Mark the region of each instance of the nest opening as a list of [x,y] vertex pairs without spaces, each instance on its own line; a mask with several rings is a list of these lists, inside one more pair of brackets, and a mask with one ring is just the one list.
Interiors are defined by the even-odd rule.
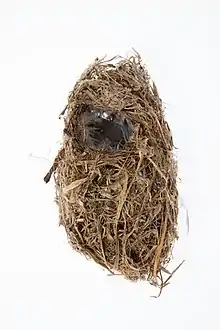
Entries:
[[61,224],[65,227],[69,241],[73,249],[92,259],[99,264],[112,272],[118,272],[128,279],[135,281],[141,279],[146,279],[155,285],[159,285],[162,270],[166,268],[170,260],[173,244],[177,237],[178,196],[177,185],[177,168],[173,153],[173,146],[172,135],[164,116],[163,105],[156,87],[150,78],[146,69],[142,63],[140,56],[136,54],[130,58],[113,61],[96,60],[82,75],[69,96],[68,103],[64,117],[65,127],[62,147],[45,179],[47,183],[54,172],[55,184]]
[[88,106],[84,106],[84,110],[81,115],[79,119],[78,133],[82,138],[81,143],[95,150],[115,151],[121,149],[132,134],[132,127],[128,120],[121,115],[110,109],[95,108],[87,105]]

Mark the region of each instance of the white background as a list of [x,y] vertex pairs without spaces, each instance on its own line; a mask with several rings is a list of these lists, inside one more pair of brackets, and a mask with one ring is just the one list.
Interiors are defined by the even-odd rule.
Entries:
[[[219,132],[220,20],[220,3],[216,0],[117,1],[31,0],[0,2],[0,96],[0,127],[1,149],[0,156],[1,192],[0,229],[0,329],[20,330],[119,329],[219,329],[220,261],[219,173],[220,163]],[[181,238],[176,248],[171,270],[184,259],[188,260],[176,274],[159,299],[149,297],[157,292],[146,283],[132,284],[119,276],[110,277],[99,267],[74,253],[68,245],[63,228],[58,227],[58,214],[54,202],[54,184],[45,185],[42,179],[49,168],[60,142],[62,125],[57,116],[66,104],[68,94],[80,74],[95,57],[121,55],[126,55],[133,47],[142,55],[167,107],[167,118],[173,131],[175,144],[178,148],[178,156],[182,181],[180,188],[181,196],[190,214],[190,233],[187,237],[184,211],[180,213]]]

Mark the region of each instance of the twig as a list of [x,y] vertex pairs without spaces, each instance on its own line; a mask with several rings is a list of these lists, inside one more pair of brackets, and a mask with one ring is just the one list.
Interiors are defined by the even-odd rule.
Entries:
[[53,165],[52,166],[48,172],[45,176],[44,179],[45,183],[48,183],[50,180],[53,173],[57,168],[60,160],[63,159],[65,152],[64,148],[60,150],[57,156],[54,161]]

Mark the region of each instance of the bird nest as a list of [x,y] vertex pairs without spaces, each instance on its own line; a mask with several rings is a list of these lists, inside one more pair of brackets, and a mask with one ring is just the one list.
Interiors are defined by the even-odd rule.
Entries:
[[59,208],[60,224],[64,226],[72,248],[107,269],[113,274],[117,273],[132,281],[146,280],[156,285],[162,285],[162,272],[165,271],[170,260],[173,244],[177,238],[178,197],[177,184],[177,168],[173,153],[173,146],[172,135],[164,116],[163,105],[154,82],[150,79],[147,70],[143,64],[139,55],[135,55],[126,59],[116,58],[109,61],[97,59],[82,75],[69,95],[68,103],[62,114],[65,122],[62,147],[57,156],[52,167],[44,179],[47,183],[53,173],[56,187],[56,198]]

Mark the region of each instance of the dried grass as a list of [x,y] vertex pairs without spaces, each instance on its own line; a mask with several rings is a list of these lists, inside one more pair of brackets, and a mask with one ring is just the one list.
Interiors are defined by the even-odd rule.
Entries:
[[[116,272],[133,281],[146,279],[151,283],[159,286],[162,282],[161,273],[166,270],[167,265],[170,261],[173,244],[177,236],[178,194],[176,185],[177,175],[177,168],[173,153],[173,147],[172,136],[168,125],[164,117],[163,105],[155,85],[151,80],[146,69],[142,64],[140,56],[136,54],[128,59],[115,58],[109,61],[97,60],[82,75],[69,96],[64,118],[65,124],[63,140],[63,145],[50,171],[45,178],[46,183],[54,173],[61,225],[65,227],[69,241],[73,249],[92,259],[112,273]],[[85,105],[91,105],[95,107],[111,109],[119,113],[123,113],[133,125],[134,131],[132,137],[121,150],[115,152],[95,151],[90,149],[83,141],[83,128],[79,119]]]

